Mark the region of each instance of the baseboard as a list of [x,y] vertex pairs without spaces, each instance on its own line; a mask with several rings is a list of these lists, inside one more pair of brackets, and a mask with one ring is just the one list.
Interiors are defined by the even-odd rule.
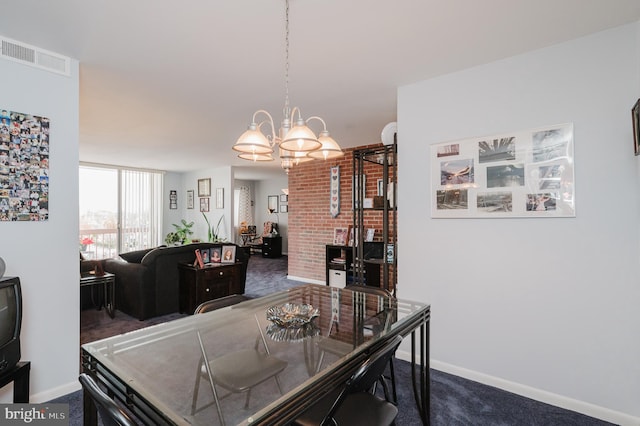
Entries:
[[306,278],[289,275],[287,275],[287,279],[294,280],[292,281],[297,281],[307,283],[324,285],[327,283],[324,281],[317,280]]
[[[497,388],[531,399],[576,412],[599,419],[623,426],[640,426],[640,418],[627,414],[571,398],[528,386],[457,366],[431,359],[430,364],[431,368]],[[408,351],[399,349],[396,355],[398,358],[410,362],[412,354]]]
[[67,384],[35,394],[31,394],[29,398],[30,403],[44,403],[68,394],[72,393],[81,389],[81,384],[77,380]]

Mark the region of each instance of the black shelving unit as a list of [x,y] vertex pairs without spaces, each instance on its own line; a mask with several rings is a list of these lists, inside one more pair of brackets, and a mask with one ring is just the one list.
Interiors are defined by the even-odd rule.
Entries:
[[[354,208],[353,221],[353,227],[357,230],[356,235],[358,240],[352,250],[355,280],[375,286],[373,276],[379,274],[378,286],[390,291],[395,295],[397,290],[397,260],[398,256],[397,235],[397,143],[394,135],[394,144],[354,151],[353,160],[353,204]],[[381,243],[383,244],[383,254],[381,259],[368,259],[365,255],[366,248],[364,243],[366,215],[370,215],[373,213],[382,215]],[[367,170],[371,170],[371,165],[382,168],[382,202],[372,208],[364,208],[364,201],[366,197],[365,179],[360,178],[367,175]],[[370,280],[365,280],[368,274]]]

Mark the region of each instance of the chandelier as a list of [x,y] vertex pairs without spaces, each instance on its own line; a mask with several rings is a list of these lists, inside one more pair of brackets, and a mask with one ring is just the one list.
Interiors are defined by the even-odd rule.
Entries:
[[[251,122],[247,129],[238,139],[233,146],[233,150],[240,152],[239,157],[251,161],[274,161],[273,155],[277,147],[282,168],[288,173],[292,167],[301,163],[315,159],[329,159],[341,157],[344,153],[336,141],[332,138],[327,130],[326,123],[321,117],[313,116],[304,121],[299,107],[291,108],[289,102],[289,0],[285,0],[285,102],[283,110],[283,119],[277,133],[272,116],[267,111],[260,109],[254,112]],[[309,122],[316,120],[323,125],[318,137],[308,126]],[[260,116],[263,121],[258,121]]]

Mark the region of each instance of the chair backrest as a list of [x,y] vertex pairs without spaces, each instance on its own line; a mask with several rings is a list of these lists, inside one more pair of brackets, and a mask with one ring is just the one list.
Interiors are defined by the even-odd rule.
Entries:
[[342,403],[349,394],[369,391],[373,386],[382,376],[389,361],[394,355],[402,340],[402,336],[398,335],[383,345],[384,346],[369,356],[350,378],[347,382],[345,387],[337,398],[321,423],[322,425],[331,424],[331,421]]
[[371,389],[376,382],[383,374],[390,360],[394,355],[403,338],[398,335],[385,344],[382,348],[372,354],[356,371],[347,382],[346,389],[348,393],[362,392]]
[[243,295],[235,294],[211,300],[202,303],[195,309],[194,314],[199,314],[208,312],[219,309],[225,307],[234,305],[243,301],[248,300],[248,297]]
[[85,395],[89,395],[94,402],[98,411],[100,417],[104,426],[135,426],[136,422],[116,404],[117,403],[105,393],[90,376],[85,373],[80,373],[79,380],[82,386],[85,391]]

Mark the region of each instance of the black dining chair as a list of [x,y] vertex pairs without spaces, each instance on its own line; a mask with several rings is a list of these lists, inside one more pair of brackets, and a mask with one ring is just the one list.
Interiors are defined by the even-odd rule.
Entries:
[[[396,336],[367,358],[348,380],[344,387],[330,393],[312,406],[295,420],[295,424],[299,426],[327,426],[331,425],[368,426],[387,426],[393,424],[398,413],[396,405],[388,401],[388,387],[383,373],[389,361],[393,356],[402,340],[402,336]],[[385,399],[381,398],[373,393],[376,383],[381,383],[385,392]]]
[[138,424],[111,398],[99,387],[92,377],[84,373],[80,373],[79,380],[83,388],[85,397],[89,396],[93,401],[104,426],[134,426]]
[[[322,339],[318,344],[320,351],[319,359],[317,367],[317,371],[321,371],[325,353],[329,353],[338,356],[343,356],[352,350],[352,346],[348,345],[343,342],[328,338],[329,339]],[[344,289],[374,295],[391,300],[396,300],[392,293],[380,287],[369,286],[360,284],[349,284]],[[392,393],[392,400],[395,404],[397,401],[397,395],[393,357],[389,358],[389,378],[391,383]],[[331,328],[328,333],[328,336],[331,332]]]
[[[197,334],[202,354],[199,362],[192,402],[192,415],[215,403],[221,424],[225,425],[224,417],[220,405],[220,400],[233,394],[246,393],[245,408],[248,408],[252,388],[272,378],[274,379],[281,394],[283,393],[278,375],[287,367],[288,363],[270,354],[266,341],[258,323],[260,333],[255,342],[253,348],[229,353],[209,361],[199,330]],[[225,307],[231,306],[248,299],[244,296],[238,295],[233,295],[205,302],[196,308],[194,314],[201,314]],[[201,407],[197,407],[198,393],[201,379],[208,380],[214,397],[214,401]],[[217,386],[225,389],[228,393],[219,397]],[[261,339],[265,351],[259,350]]]

